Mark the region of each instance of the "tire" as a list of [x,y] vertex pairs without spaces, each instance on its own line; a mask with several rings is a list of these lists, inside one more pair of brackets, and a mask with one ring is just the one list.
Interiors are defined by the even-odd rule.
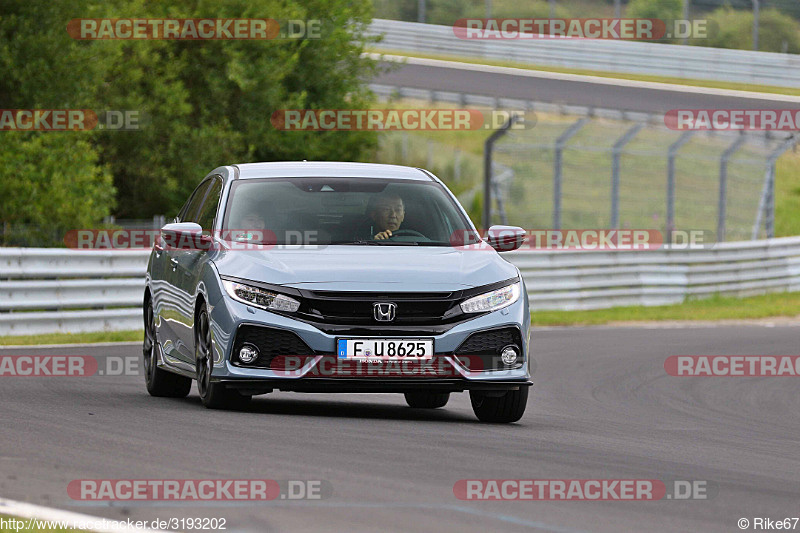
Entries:
[[163,397],[182,398],[187,396],[191,389],[192,380],[157,367],[157,344],[154,315],[152,301],[149,297],[144,305],[144,322],[145,329],[143,345],[143,365],[147,390],[150,395],[156,397]]
[[525,411],[528,397],[528,387],[524,386],[516,390],[507,391],[503,396],[490,396],[482,391],[470,391],[470,397],[473,410],[478,419],[484,422],[497,423],[510,423],[518,421],[523,415]]
[[212,382],[213,362],[210,322],[205,303],[203,303],[198,313],[194,328],[197,389],[203,405],[210,409],[239,409],[245,407],[250,401],[252,397],[248,395],[242,395],[238,391],[226,388],[224,384]]
[[412,391],[404,393],[406,401],[410,407],[415,408],[433,409],[443,407],[449,402],[450,392],[439,393],[426,391]]

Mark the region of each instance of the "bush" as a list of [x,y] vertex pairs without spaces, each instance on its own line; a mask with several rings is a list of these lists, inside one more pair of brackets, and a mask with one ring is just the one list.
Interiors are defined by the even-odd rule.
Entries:
[[[65,168],[58,170],[71,176],[98,176],[98,168],[110,169],[119,198],[115,215],[122,218],[143,218],[158,214],[174,214],[206,173],[219,165],[240,162],[309,159],[363,160],[375,149],[376,132],[280,132],[269,123],[272,112],[282,109],[360,109],[369,107],[373,98],[366,84],[376,69],[375,62],[360,56],[372,39],[363,35],[372,13],[371,0],[227,0],[223,2],[124,0],[61,0],[54,2],[31,2],[27,0],[1,0],[0,19],[0,99],[5,109],[55,109],[134,110],[145,118],[138,132],[95,131],[84,134],[62,131],[40,139],[34,134],[17,138],[16,144],[27,151],[26,179],[45,182],[55,169],[48,166],[54,157],[78,166],[82,175]],[[78,16],[88,18],[232,18],[319,19],[324,22],[321,39],[205,41],[125,40],[80,41],[71,39],[65,30],[66,22]],[[73,221],[82,207],[90,218],[97,215],[92,202],[113,203],[102,190],[90,188],[84,190],[83,202],[74,202]],[[0,160],[16,157],[10,144],[0,142]],[[15,187],[9,177],[0,175],[0,188]],[[0,215],[5,222],[12,216],[2,209]],[[42,150],[37,164],[35,148]],[[43,206],[29,206],[39,212]]]
[[[709,26],[709,39],[694,39],[692,44],[721,48],[753,50],[752,32],[753,24],[753,12],[748,10],[735,10],[729,7],[716,9],[706,17],[712,22]],[[773,8],[761,10],[759,28],[759,51],[800,53],[800,24],[791,17]]]
[[23,240],[13,239],[7,231],[1,232],[0,245],[59,245],[67,230],[93,227],[109,214],[114,205],[114,191],[111,173],[107,167],[98,164],[99,154],[89,141],[90,133],[60,132],[2,132],[3,148],[0,152],[0,210],[3,228],[11,232],[16,228],[24,228],[19,235]]
[[683,13],[682,4],[682,0],[631,0],[626,11],[625,16],[631,18],[650,18],[661,19],[667,21],[675,20],[681,18]]

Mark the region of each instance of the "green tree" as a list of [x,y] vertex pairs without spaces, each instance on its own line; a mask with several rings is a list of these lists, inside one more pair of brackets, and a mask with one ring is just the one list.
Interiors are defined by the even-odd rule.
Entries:
[[678,19],[682,17],[682,0],[631,0],[628,5],[625,15],[631,18],[654,18],[669,21]]
[[99,164],[99,154],[90,141],[90,134],[83,132],[1,132],[3,148],[0,152],[0,211],[3,227],[1,245],[58,244],[68,230],[93,227],[109,213],[114,205],[114,191],[110,170]]
[[[374,149],[377,136],[372,132],[281,132],[269,124],[272,112],[282,109],[365,108],[373,101],[365,83],[373,74],[376,63],[360,56],[371,40],[363,34],[372,17],[370,0],[175,0],[167,4],[141,0],[61,0],[49,3],[6,0],[0,8],[0,102],[3,108],[85,108],[97,110],[132,110],[140,113],[142,125],[138,131],[95,131],[80,135],[64,131],[61,145],[41,145],[43,149],[62,149],[61,160],[69,161],[73,151],[91,149],[97,169],[110,168],[118,194],[115,213],[118,217],[147,217],[159,213],[174,214],[205,173],[222,164],[263,160],[311,159],[365,160]],[[323,24],[322,39],[250,41],[72,40],[66,32],[67,21],[74,18],[124,18],[128,17],[320,19]],[[29,172],[45,172],[31,165]],[[3,142],[0,153],[11,149]]]
[[[57,244],[69,229],[93,227],[112,211],[114,204],[114,190],[110,170],[101,163],[95,132],[19,132],[1,131],[0,136],[0,222],[4,235],[0,244]],[[82,11],[82,2],[75,0],[66,0],[50,3],[6,0],[0,9],[0,95],[0,109],[92,109],[95,78],[103,68],[93,55],[89,46],[74,42],[65,34],[66,21]]]
[[[711,24],[708,39],[697,39],[692,44],[723,48],[752,50],[753,46],[752,34],[753,20],[753,12],[748,10],[736,10],[725,6],[714,11],[707,16]],[[759,50],[764,51],[779,52],[800,53],[800,24],[790,16],[771,8],[761,11],[759,22],[760,27],[759,44]]]

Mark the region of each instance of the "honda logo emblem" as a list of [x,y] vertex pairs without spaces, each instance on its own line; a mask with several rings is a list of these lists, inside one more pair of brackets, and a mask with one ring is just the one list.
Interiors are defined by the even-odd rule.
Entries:
[[390,322],[394,320],[396,315],[396,304],[389,302],[379,302],[373,304],[373,308],[374,320],[382,322]]

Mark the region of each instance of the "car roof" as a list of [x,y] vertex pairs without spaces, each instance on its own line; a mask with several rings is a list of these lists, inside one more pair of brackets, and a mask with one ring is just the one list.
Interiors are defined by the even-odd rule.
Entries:
[[365,163],[341,162],[320,162],[297,161],[293,162],[267,162],[251,163],[232,165],[239,169],[239,179],[302,177],[341,177],[356,178],[401,179],[431,181],[435,180],[428,173],[418,168],[396,165]]

